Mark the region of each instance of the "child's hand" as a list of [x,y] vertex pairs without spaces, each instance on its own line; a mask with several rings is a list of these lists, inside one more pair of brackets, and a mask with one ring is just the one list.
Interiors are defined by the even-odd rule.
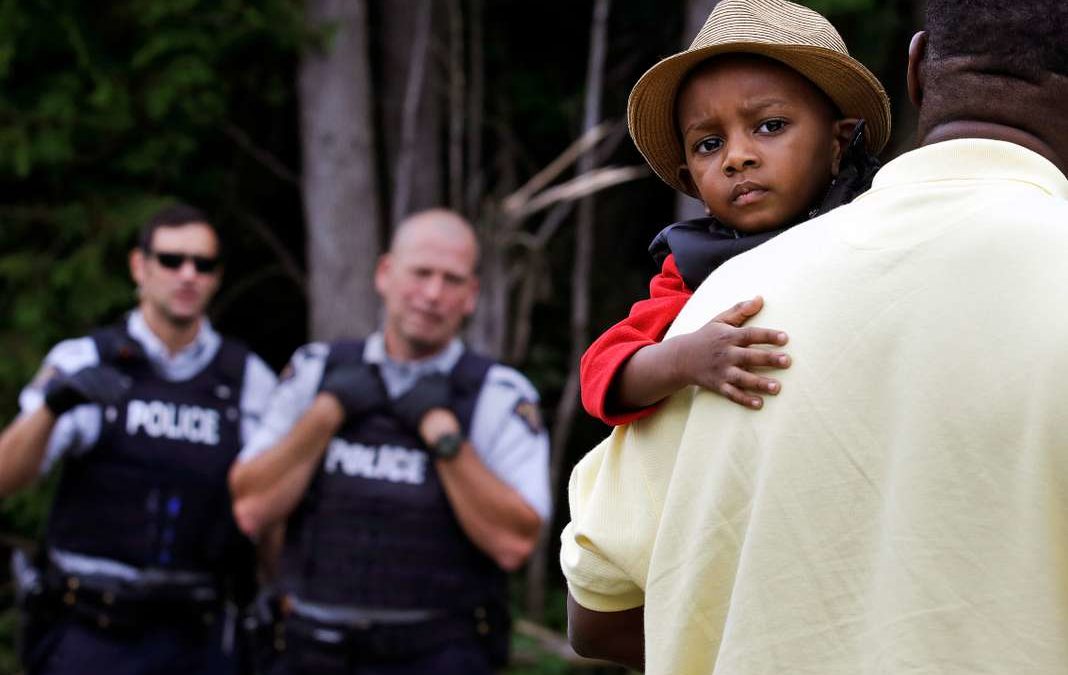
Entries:
[[756,344],[785,345],[788,339],[785,332],[763,328],[742,326],[762,309],[764,299],[758,296],[751,300],[741,302],[715,317],[696,332],[677,338],[684,341],[679,347],[676,366],[679,376],[685,381],[719,393],[736,403],[752,409],[760,409],[764,403],[760,394],[779,394],[782,385],[776,380],[749,372],[755,368],[787,368],[790,364],[790,357],[784,353],[749,347]]

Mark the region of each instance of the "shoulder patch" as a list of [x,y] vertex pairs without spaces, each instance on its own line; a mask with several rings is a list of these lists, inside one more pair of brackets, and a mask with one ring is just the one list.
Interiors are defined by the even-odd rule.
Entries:
[[543,430],[543,424],[539,408],[535,402],[522,398],[517,401],[512,413],[519,417],[525,424],[532,434],[540,434]]

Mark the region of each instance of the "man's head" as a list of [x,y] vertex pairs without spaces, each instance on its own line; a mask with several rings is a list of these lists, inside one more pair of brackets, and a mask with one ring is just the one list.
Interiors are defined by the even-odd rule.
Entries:
[[162,320],[176,326],[185,326],[200,320],[208,304],[218,288],[221,274],[219,237],[216,230],[203,213],[189,205],[179,204],[160,210],[142,227],[137,248],[130,253],[130,272],[138,286],[141,310],[151,319]]
[[746,54],[728,54],[706,61],[691,71],[680,86],[675,111],[685,161],[679,166],[679,180],[723,223],[743,233],[765,232],[799,221],[826,192],[856,126],[857,119],[842,119],[833,102],[818,88],[794,70],[769,58]]
[[695,186],[684,181],[679,169],[687,163],[677,109],[683,84],[694,82],[694,72],[715,57],[731,54],[749,54],[771,59],[793,71],[830,101],[839,118],[865,120],[865,145],[870,153],[877,154],[889,140],[890,120],[889,100],[877,78],[859,62],[851,57],[839,34],[825,18],[810,9],[786,0],[720,0],[687,50],[660,61],[642,76],[632,91],[628,103],[628,124],[634,142],[656,174],[669,185],[696,198],[702,198]]
[[1043,154],[1063,171],[1068,171],[1068,92],[1068,4],[1059,0],[928,0],[926,31],[915,35],[910,49],[909,72],[909,95],[920,108],[919,135],[922,143],[965,137],[995,138],[1015,142]]
[[459,333],[464,320],[475,310],[479,287],[476,271],[479,253],[477,239],[470,225],[456,213],[441,209],[433,209],[411,215],[398,226],[392,239],[389,252],[381,257],[375,275],[375,286],[383,300],[385,309],[384,330],[387,350],[391,357],[400,360],[414,360],[434,355]]

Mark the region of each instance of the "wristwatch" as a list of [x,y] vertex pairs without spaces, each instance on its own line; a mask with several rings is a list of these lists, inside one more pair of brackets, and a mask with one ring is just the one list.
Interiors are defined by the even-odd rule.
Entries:
[[431,445],[430,449],[431,453],[436,459],[449,460],[455,457],[460,451],[463,440],[463,436],[459,433],[447,433],[442,435]]

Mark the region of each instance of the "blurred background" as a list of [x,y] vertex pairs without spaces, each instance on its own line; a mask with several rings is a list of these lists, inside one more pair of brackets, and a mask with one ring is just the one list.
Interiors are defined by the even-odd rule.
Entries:
[[[136,302],[125,261],[143,219],[176,198],[203,208],[223,231],[226,249],[224,286],[210,313],[217,328],[246,342],[278,370],[297,346],[309,340],[361,335],[375,328],[379,314],[370,274],[393,226],[407,213],[438,204],[455,208],[477,225],[484,248],[481,303],[466,336],[472,345],[520,368],[539,388],[552,441],[557,512],[539,553],[513,582],[518,625],[513,674],[595,672],[599,668],[570,662],[559,641],[565,627],[563,582],[556,561],[559,531],[567,519],[566,482],[572,464],[609,430],[585,415],[578,401],[577,360],[589,342],[647,293],[646,284],[656,270],[645,247],[661,227],[701,211],[651,176],[625,133],[625,104],[630,88],[648,66],[690,44],[715,0],[171,0],[0,0],[0,418],[5,425],[17,412],[17,395],[53,343],[119,317]],[[852,52],[881,78],[892,100],[895,132],[884,161],[911,147],[914,121],[903,87],[908,41],[922,22],[924,0],[804,0],[838,26]],[[31,546],[46,516],[52,479],[36,491],[0,502],[0,555],[5,561],[12,546]],[[7,569],[0,571],[0,673],[18,672],[11,647],[15,618]]]

